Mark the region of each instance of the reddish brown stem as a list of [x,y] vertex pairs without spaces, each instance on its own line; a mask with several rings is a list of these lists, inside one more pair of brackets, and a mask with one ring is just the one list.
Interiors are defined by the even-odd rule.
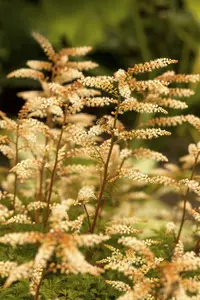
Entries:
[[40,287],[43,280],[44,278],[45,272],[43,269],[42,275],[40,279],[40,281],[37,287],[37,288],[36,292],[34,296],[34,300],[39,300],[40,298],[39,291],[40,293]]
[[[39,173],[39,188],[36,199],[36,203],[37,201],[41,201],[42,199],[42,191],[43,183],[44,171],[44,167],[45,163],[43,160],[42,166]],[[37,211],[36,209],[35,216],[35,221],[37,225],[39,222],[40,213],[40,209],[38,209]]]
[[200,238],[199,238],[196,243],[193,249],[194,252],[197,253],[199,249],[200,245]]
[[[189,187],[188,187],[184,197],[184,201],[183,210],[181,222],[178,234],[176,240],[176,245],[179,242],[183,227],[185,219],[186,211],[186,206],[188,199],[188,195],[190,190]],[[195,160],[192,171],[190,178],[190,180],[192,180],[194,176],[195,172],[195,170],[198,159],[200,153],[198,153],[195,159]]]
[[113,149],[115,136],[114,135],[114,129],[116,128],[118,113],[120,101],[120,99],[118,99],[118,105],[116,109],[114,121],[112,134],[111,139],[111,143],[107,158],[104,166],[103,179],[101,184],[99,193],[98,198],[97,206],[96,208],[94,217],[93,222],[91,228],[91,233],[93,233],[95,229],[97,221],[99,214],[102,201],[102,199],[105,187],[107,182],[108,168],[110,159],[112,152]]
[[91,225],[90,218],[87,208],[85,204],[83,204],[83,207],[87,217],[89,229],[90,232],[91,229]]
[[[39,189],[37,194],[36,201],[40,201],[44,200],[43,197],[43,188],[44,176],[46,157],[46,152],[45,153],[44,151],[43,160],[42,158],[42,163],[39,173]],[[38,209],[37,211],[36,209],[35,220],[36,224],[40,223],[39,222],[40,213],[40,209]],[[46,147],[48,143],[48,139],[46,136],[45,147],[45,152],[46,150]]]
[[[16,135],[15,150],[15,166],[16,166],[18,162],[19,150],[18,152],[19,148],[18,150],[19,138],[19,122],[18,122],[16,131]],[[14,193],[13,200],[13,210],[15,214],[16,204],[17,188],[17,182],[18,180],[16,172],[15,174],[14,186],[14,190],[13,195]]]
[[56,155],[53,169],[51,175],[49,188],[48,192],[47,203],[46,215],[44,221],[44,228],[46,228],[48,221],[50,209],[50,205],[53,188],[54,183],[55,179],[58,162],[58,157],[61,144],[64,131],[65,127],[67,112],[66,114],[66,109],[65,111],[63,123],[60,134],[59,139],[57,145],[56,151]]

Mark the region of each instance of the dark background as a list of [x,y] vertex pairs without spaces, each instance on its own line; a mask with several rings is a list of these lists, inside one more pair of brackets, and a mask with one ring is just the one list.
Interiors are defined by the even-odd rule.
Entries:
[[[13,118],[24,102],[15,96],[18,91],[36,89],[38,84],[33,80],[17,79],[7,79],[6,75],[17,68],[24,67],[27,59],[46,59],[42,51],[31,35],[31,31],[36,31],[46,36],[57,50],[63,47],[90,45],[95,49],[88,57],[99,63],[100,67],[94,70],[92,74],[110,74],[120,68],[126,69],[135,63],[142,62],[161,57],[166,57],[178,59],[180,63],[173,67],[177,72],[186,73],[200,73],[200,1],[196,0],[0,0],[0,91],[0,109]],[[179,141],[170,139],[170,145],[165,145],[156,144],[157,148],[168,147],[173,154],[174,143],[177,143],[177,148],[183,149],[182,143],[186,144],[184,139],[198,139],[197,135],[192,130],[184,129],[178,129]],[[200,84],[190,85],[197,93],[188,100],[189,108],[184,113],[190,112],[200,116],[199,108]],[[127,116],[127,124],[131,126],[131,118]]]

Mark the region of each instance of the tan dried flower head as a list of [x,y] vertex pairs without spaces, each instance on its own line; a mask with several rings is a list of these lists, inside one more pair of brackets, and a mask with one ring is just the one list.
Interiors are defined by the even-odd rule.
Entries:
[[162,58],[154,60],[153,60],[149,62],[145,62],[144,64],[136,64],[133,68],[129,68],[128,71],[129,73],[133,73],[138,74],[136,73],[150,72],[154,70],[155,69],[159,69],[163,67],[165,67],[171,64],[177,63],[179,61],[175,60],[166,58]]
[[159,80],[169,82],[183,83],[187,83],[191,82],[194,83],[199,81],[200,79],[200,75],[198,74],[175,74],[175,72],[171,71],[172,72],[167,72],[156,78]]

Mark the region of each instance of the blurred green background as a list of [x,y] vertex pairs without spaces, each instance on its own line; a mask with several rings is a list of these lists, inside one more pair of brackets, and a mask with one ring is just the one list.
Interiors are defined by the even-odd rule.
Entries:
[[[154,58],[165,57],[178,59],[180,63],[175,66],[176,72],[187,73],[200,73],[200,0],[194,0],[0,0],[0,41],[1,45],[0,52],[0,109],[12,116],[16,114],[23,102],[16,97],[16,92],[35,88],[36,82],[27,80],[6,80],[6,75],[11,71],[24,66],[28,59],[44,59],[44,55],[39,46],[31,36],[32,31],[40,32],[50,40],[54,47],[58,49],[62,47],[84,45],[90,45],[94,47],[94,51],[88,56],[100,64],[99,68],[95,69],[94,74],[110,74],[119,68],[127,68],[135,63],[147,61]],[[189,101],[189,112],[200,116],[199,108],[200,90],[200,84],[191,86],[196,90],[196,94]],[[189,131],[189,135],[193,135],[196,140],[195,133]]]

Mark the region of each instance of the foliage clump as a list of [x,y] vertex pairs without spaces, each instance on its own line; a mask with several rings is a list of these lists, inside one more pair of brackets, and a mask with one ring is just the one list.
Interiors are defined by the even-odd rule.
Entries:
[[[27,61],[28,67],[11,72],[8,77],[31,78],[40,82],[41,90],[25,91],[18,94],[25,102],[15,121],[9,118],[0,111],[2,135],[0,139],[0,151],[8,158],[9,168],[2,170],[4,178],[1,184],[0,203],[0,217],[1,227],[0,246],[2,250],[0,265],[0,274],[2,278],[1,296],[19,299],[118,299],[122,300],[137,299],[198,299],[200,295],[200,260],[199,251],[200,245],[199,230],[200,212],[198,206],[194,207],[190,201],[191,194],[198,202],[200,195],[200,180],[196,171],[200,160],[200,149],[199,142],[189,145],[188,154],[180,158],[180,163],[176,165],[169,162],[167,156],[148,147],[147,141],[157,138],[165,139],[172,133],[162,127],[176,126],[186,122],[200,132],[200,118],[190,114],[165,117],[156,115],[168,114],[169,109],[184,109],[188,106],[183,100],[193,94],[192,90],[182,87],[176,87],[176,83],[196,82],[200,80],[200,75],[176,74],[172,71],[167,71],[153,79],[141,80],[140,73],[151,72],[178,62],[176,60],[163,58],[135,65],[126,71],[121,69],[109,76],[87,76],[83,74],[98,65],[93,62],[80,59],[93,49],[89,47],[66,48],[56,52],[46,38],[40,34],[34,32],[33,36],[47,55],[48,61]],[[151,116],[149,122],[139,122],[135,128],[126,128],[122,119],[130,111]],[[103,106],[108,106],[107,114],[97,119],[92,115],[85,113],[85,108],[92,107],[100,110]],[[162,203],[162,197],[170,194],[181,199],[172,209]],[[142,170],[140,161],[153,160],[153,168]],[[143,140],[143,145],[135,146],[135,140]]]

